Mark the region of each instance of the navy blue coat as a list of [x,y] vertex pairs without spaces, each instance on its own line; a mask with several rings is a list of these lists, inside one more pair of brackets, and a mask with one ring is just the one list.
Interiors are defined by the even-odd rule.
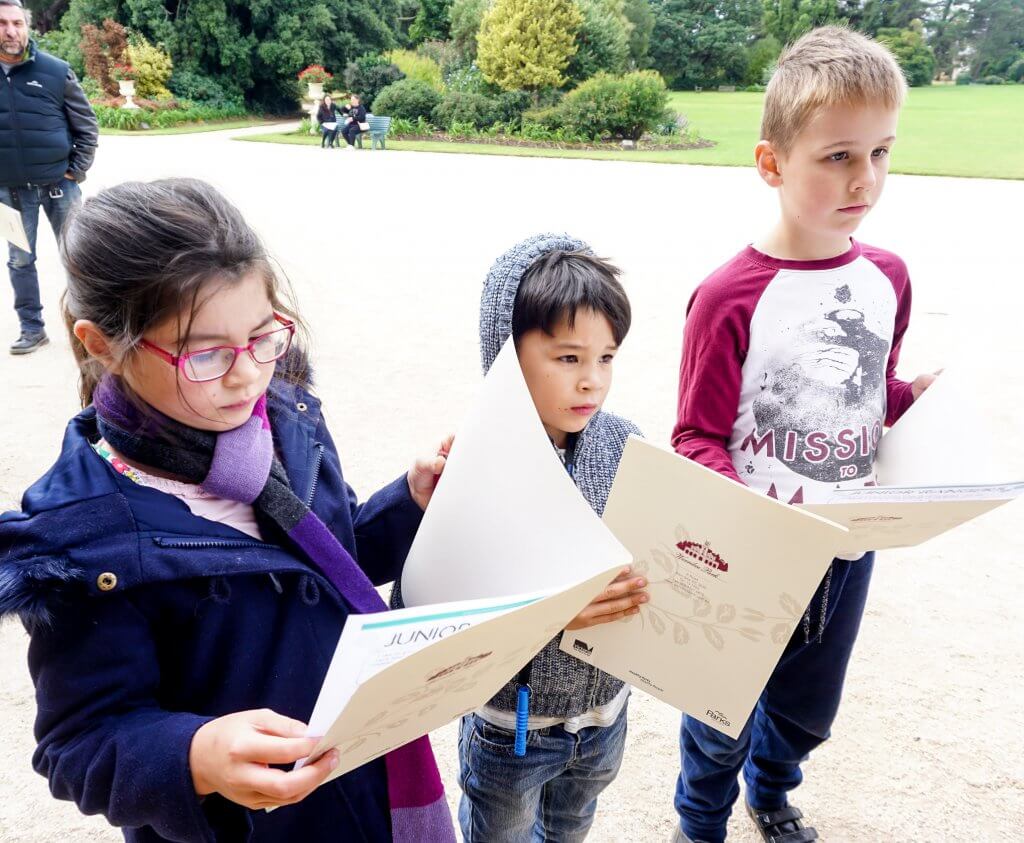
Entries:
[[[29,666],[37,694],[35,770],[47,777],[55,797],[72,800],[87,814],[101,813],[131,841],[390,841],[384,761],[378,760],[322,786],[303,802],[271,812],[249,811],[214,794],[200,801],[193,789],[187,755],[193,734],[206,721],[229,712],[266,707],[303,721],[309,717],[349,609],[325,578],[274,541],[273,525],[260,523],[266,542],[194,515],[177,498],[136,484],[116,473],[89,445],[99,437],[91,407],[70,421],[57,464],[25,493],[21,512],[0,515],[0,615],[18,613],[30,634]],[[355,557],[376,585],[391,581],[399,574],[421,516],[403,476],[360,505],[343,478],[338,454],[321,417],[319,402],[305,390],[275,383],[268,406],[277,449],[293,487]]]
[[66,62],[39,49],[34,41],[30,41],[27,60],[10,68],[8,73],[0,73],[0,134],[0,185],[14,187],[28,184],[51,185],[59,183],[68,171],[81,183],[93,161],[98,139],[97,118],[78,81]]

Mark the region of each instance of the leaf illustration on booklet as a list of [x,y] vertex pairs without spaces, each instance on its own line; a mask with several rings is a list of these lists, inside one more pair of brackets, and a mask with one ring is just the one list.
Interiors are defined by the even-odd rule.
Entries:
[[737,738],[802,613],[801,604],[809,601],[849,531],[826,520],[757,493],[672,452],[630,436],[602,518],[618,539],[634,554],[634,570],[647,577],[649,600],[633,618],[587,629],[585,651],[573,648],[575,635],[563,635],[561,649],[673,705],[714,728]]
[[725,646],[725,640],[720,632],[714,627],[710,625],[706,625],[703,629],[705,638],[715,649],[722,650]]
[[804,611],[793,597],[786,593],[782,593],[779,597],[779,604],[783,610],[793,617],[798,617],[802,615]]
[[666,553],[656,549],[652,549],[650,552],[656,563],[664,570],[669,573],[675,572],[676,566]]

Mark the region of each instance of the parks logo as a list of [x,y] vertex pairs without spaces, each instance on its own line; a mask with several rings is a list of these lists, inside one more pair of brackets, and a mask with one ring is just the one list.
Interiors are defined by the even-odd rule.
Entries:
[[593,652],[593,646],[588,646],[587,643],[579,639],[574,639],[573,648],[576,654],[588,657],[592,656]]

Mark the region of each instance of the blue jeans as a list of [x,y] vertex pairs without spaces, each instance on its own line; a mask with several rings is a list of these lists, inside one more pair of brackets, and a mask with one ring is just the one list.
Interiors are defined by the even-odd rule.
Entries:
[[45,213],[55,234],[58,239],[71,209],[81,201],[81,190],[76,182],[64,178],[56,187],[63,192],[61,197],[52,197],[48,188],[35,186],[18,188],[0,187],[0,202],[14,208],[11,193],[16,190],[21,206],[21,218],[31,249],[27,252],[9,243],[9,273],[14,292],[14,306],[19,318],[22,332],[31,335],[41,333],[44,329],[44,324],[38,278],[36,267],[36,245],[40,207]]
[[461,798],[458,817],[466,843],[524,843],[531,841],[554,843],[577,843],[583,841],[593,821],[598,795],[614,779],[620,767],[626,735],[626,706],[611,727],[587,727],[574,734],[556,726],[528,732],[526,756],[519,758],[513,754],[514,733],[490,724],[474,714],[463,717],[459,739]]
[[860,625],[873,566],[874,554],[870,553],[857,562],[834,560],[826,618],[821,644],[817,638],[824,581],[810,602],[812,641],[806,642],[803,624],[798,625],[755,708],[738,739],[732,739],[694,719],[683,716],[680,733],[681,769],[674,798],[682,830],[690,839],[721,843],[725,840],[727,821],[739,792],[738,776],[741,768],[747,785],[747,802],[761,810],[776,810],[787,805],[787,794],[802,782],[800,763],[827,739],[840,702],[847,666]]

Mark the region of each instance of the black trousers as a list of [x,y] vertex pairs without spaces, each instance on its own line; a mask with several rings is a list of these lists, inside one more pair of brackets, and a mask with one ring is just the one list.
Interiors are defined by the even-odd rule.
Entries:
[[334,147],[337,138],[338,130],[336,129],[332,130],[326,129],[322,129],[322,140],[321,147]]
[[341,130],[344,137],[349,146],[354,146],[355,138],[360,134],[359,124],[354,120],[349,123]]

